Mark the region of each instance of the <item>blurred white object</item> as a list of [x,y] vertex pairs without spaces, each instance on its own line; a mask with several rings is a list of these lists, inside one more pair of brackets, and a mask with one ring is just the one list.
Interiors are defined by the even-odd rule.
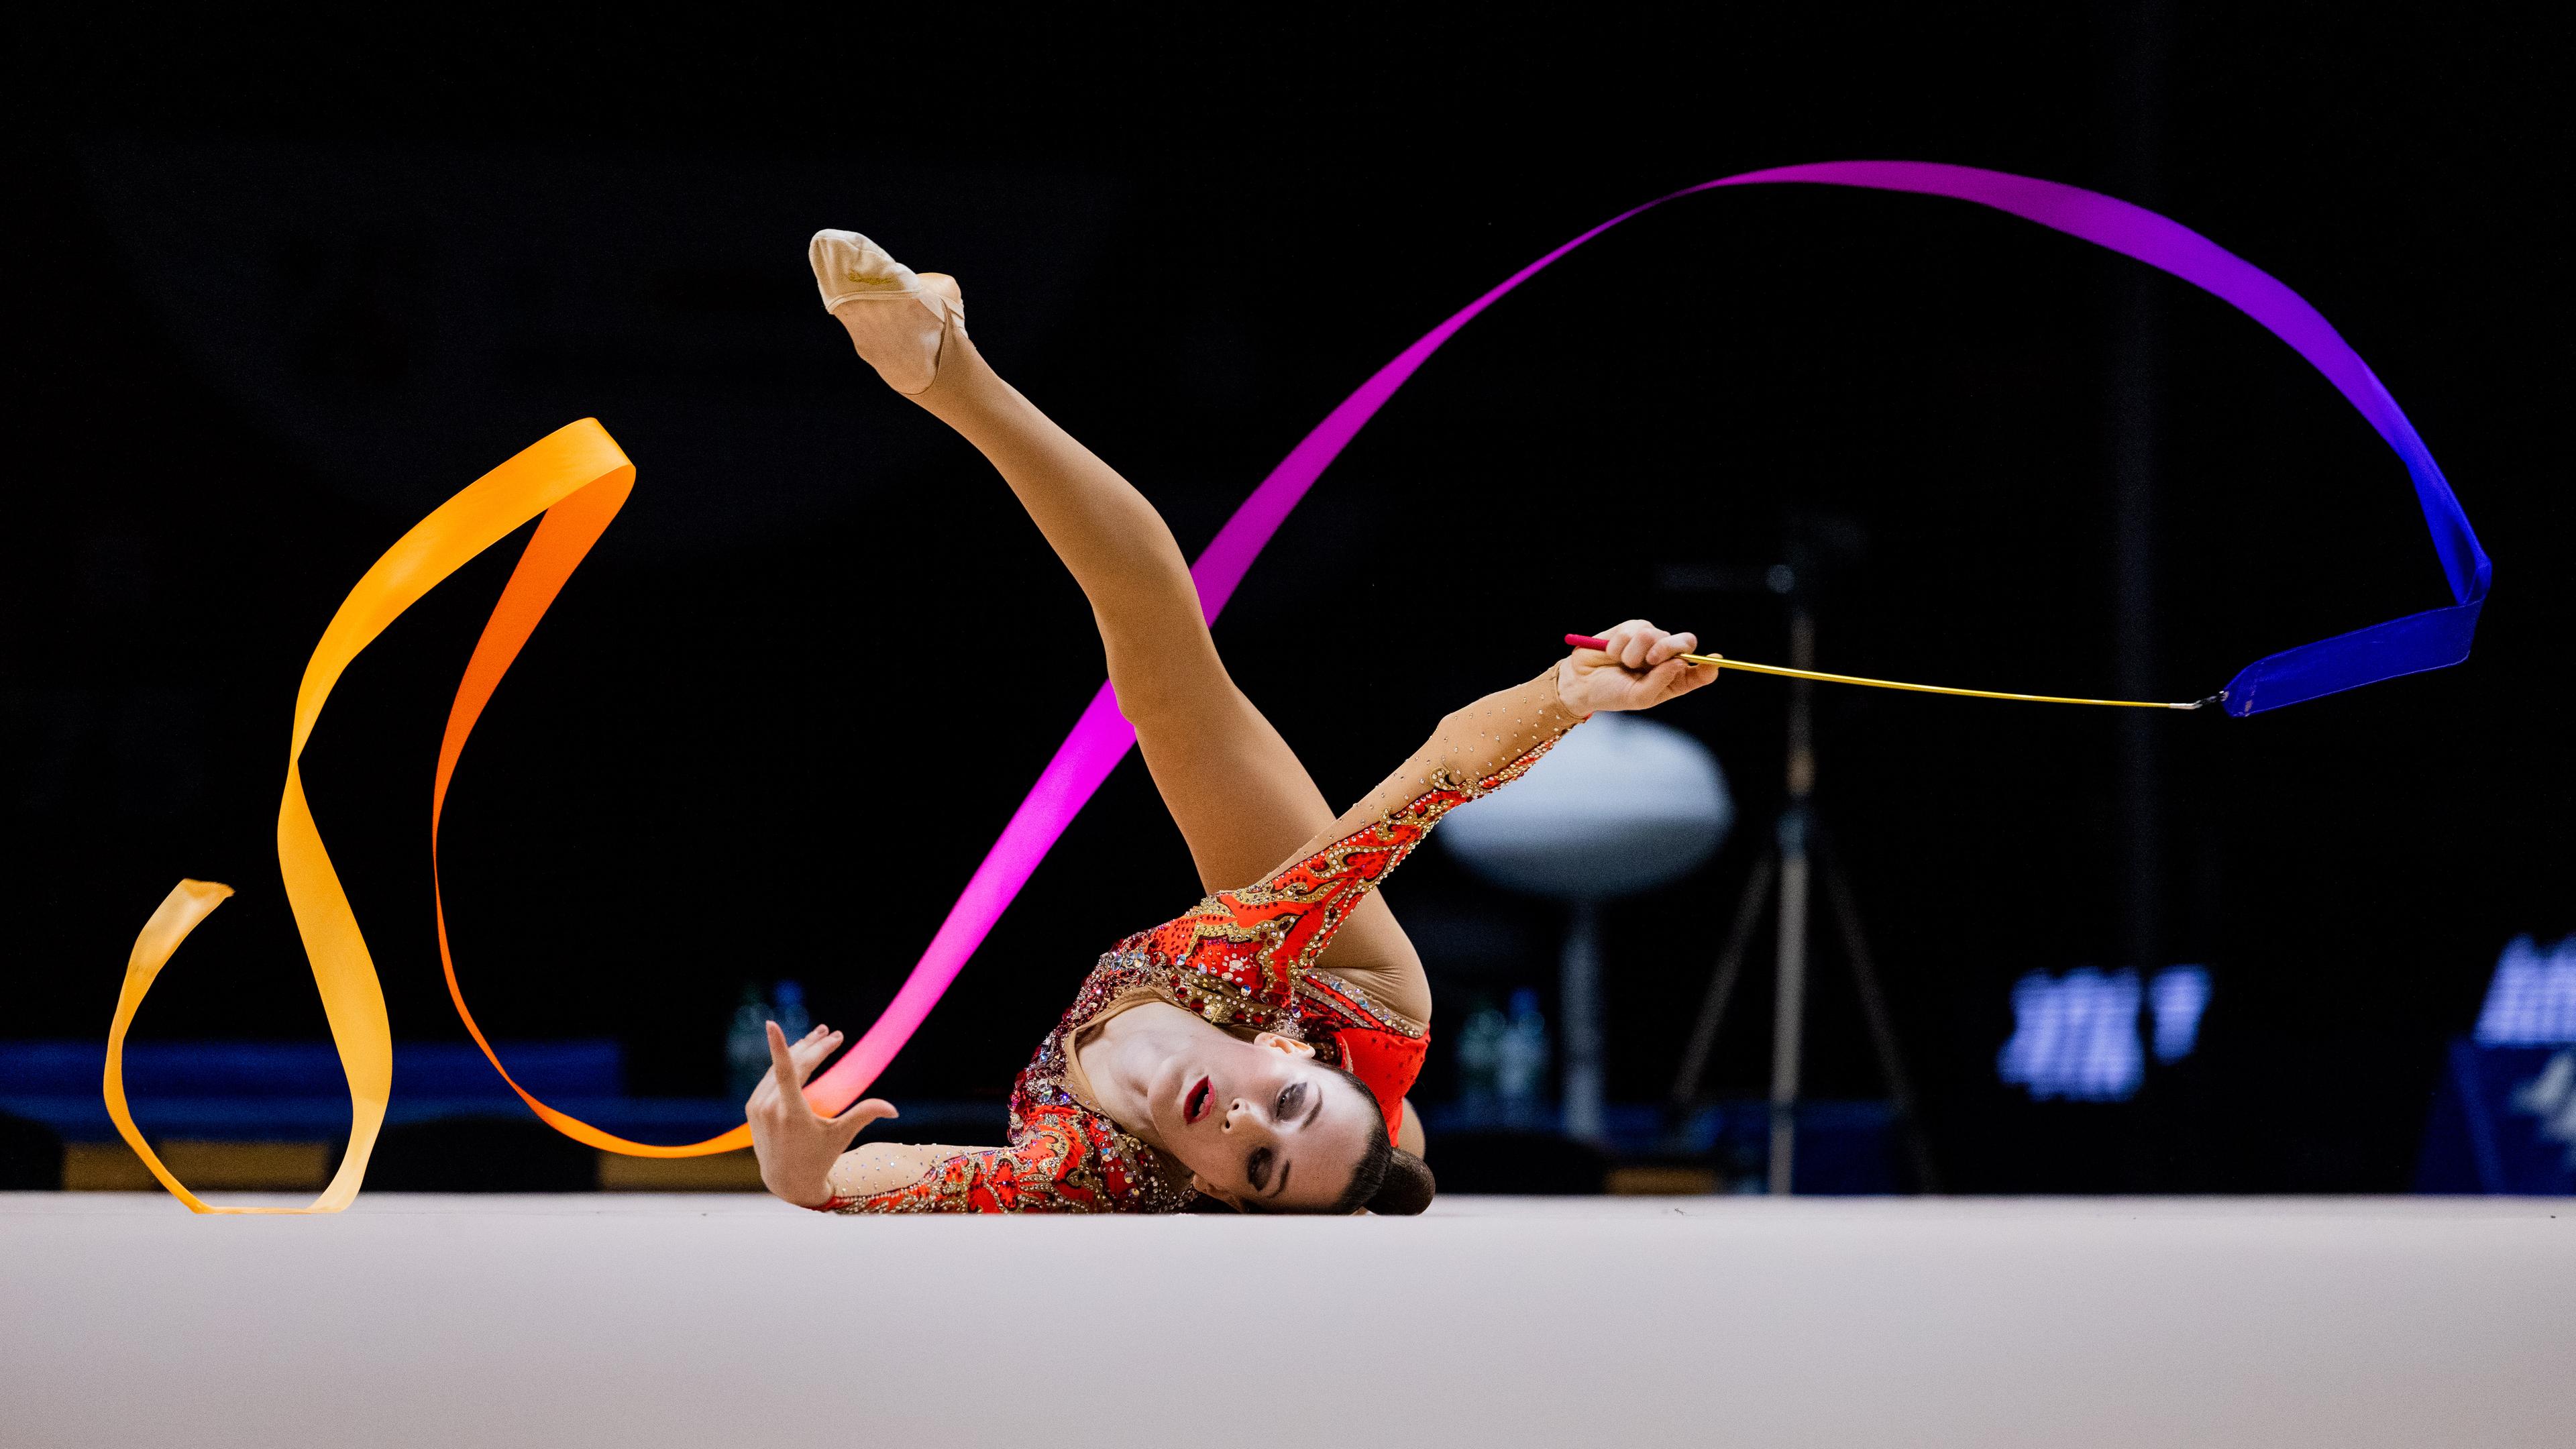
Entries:
[[1508,888],[1565,899],[1595,901],[1642,891],[1676,878],[1702,863],[1724,839],[1734,816],[1725,778],[1714,756],[1688,733],[1625,713],[1606,713],[1572,731],[1520,781],[1495,795],[1457,808],[1444,819],[1436,835],[1478,875]]
[[1564,1036],[1564,1126],[1569,1135],[1597,1140],[1604,1130],[1597,904],[1604,899],[1647,890],[1683,876],[1713,854],[1732,824],[1733,808],[1722,771],[1712,753],[1687,733],[1628,713],[1605,713],[1572,732],[1510,789],[1452,810],[1436,834],[1473,872],[1499,885],[1570,901],[1573,909],[1559,969]]

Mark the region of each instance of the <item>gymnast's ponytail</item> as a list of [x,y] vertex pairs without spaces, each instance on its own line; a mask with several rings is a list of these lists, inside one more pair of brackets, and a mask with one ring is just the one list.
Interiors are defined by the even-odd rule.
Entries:
[[1384,1215],[1416,1215],[1425,1211],[1436,1194],[1434,1174],[1422,1158],[1400,1148],[1391,1147],[1382,1180],[1376,1191],[1366,1200],[1365,1207],[1370,1213]]

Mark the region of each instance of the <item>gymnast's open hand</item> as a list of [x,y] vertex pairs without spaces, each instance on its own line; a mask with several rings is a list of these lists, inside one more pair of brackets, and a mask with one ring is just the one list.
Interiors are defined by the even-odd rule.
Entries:
[[796,1206],[817,1207],[833,1197],[829,1173],[859,1131],[871,1122],[900,1115],[890,1103],[872,1098],[858,1102],[835,1117],[823,1117],[809,1105],[802,1090],[806,1077],[841,1044],[842,1033],[818,1025],[791,1048],[774,1020],[766,1025],[772,1070],[755,1089],[744,1107],[765,1188]]
[[1559,695],[1568,708],[1582,713],[1643,710],[1714,682],[1720,671],[1717,667],[1689,665],[1676,656],[1698,651],[1696,636],[1690,632],[1670,633],[1642,620],[1632,619],[1598,635],[1608,650],[1576,649],[1558,666]]

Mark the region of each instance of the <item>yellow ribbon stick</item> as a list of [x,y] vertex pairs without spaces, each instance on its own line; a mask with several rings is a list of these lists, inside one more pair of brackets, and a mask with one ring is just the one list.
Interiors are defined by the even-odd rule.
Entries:
[[[353,1126],[339,1171],[310,1206],[299,1208],[210,1206],[182,1185],[153,1152],[132,1118],[123,1087],[122,1048],[130,1023],[157,976],[189,932],[232,891],[221,884],[183,880],[146,923],[132,950],[109,1035],[103,1085],[106,1106],[121,1135],[168,1190],[198,1213],[321,1213],[342,1211],[355,1197],[386,1114],[392,1067],[390,1031],[381,985],[353,911],[329,860],[300,780],[300,758],[333,687],[356,657],[398,617],[456,570],[539,514],[545,515],[470,664],[442,752],[436,794],[441,802],[465,734],[539,616],[631,491],[635,467],[596,420],[585,419],[552,433],[455,495],[397,541],[359,580],[333,617],[307,664],[297,696],[277,836],[281,875],[351,1093]],[[642,1150],[659,1154],[721,1151],[748,1142],[747,1128],[690,1148]],[[615,1140],[584,1126],[585,1140]],[[529,1099],[552,1122],[559,1116]]]
[[[2225,693],[2192,702],[2157,702],[2048,696],[1936,686],[1745,662],[1718,655],[1686,654],[1672,656],[1690,664],[1807,680],[1957,696],[2033,702],[2193,711],[2225,699]],[[1593,636],[1570,634],[1563,637],[1568,646],[1606,652],[1607,641]]]
[[2194,711],[2224,696],[2192,702],[2156,702],[2048,696],[1927,685],[1750,663],[1721,656],[1688,654],[1675,656],[1693,664],[1792,678],[1959,696],[2017,701]]

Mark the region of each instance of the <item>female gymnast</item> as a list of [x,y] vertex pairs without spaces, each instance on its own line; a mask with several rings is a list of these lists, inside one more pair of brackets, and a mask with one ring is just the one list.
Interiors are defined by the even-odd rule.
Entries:
[[1138,491],[997,376],[966,335],[959,285],[945,274],[914,274],[861,235],[824,230],[808,248],[824,304],[886,383],[955,429],[996,467],[1090,600],[1117,700],[1209,894],[1185,915],[1121,941],[1098,962],[1013,1087],[1006,1147],[849,1143],[870,1122],[898,1115],[877,1098],[827,1118],[808,1105],[801,1084],[844,1040],[821,1025],[793,1045],[770,1023],[772,1069],[746,1105],[765,1186],[789,1203],[834,1212],[1176,1212],[1204,1195],[1243,1211],[1420,1213],[1433,1195],[1418,1122],[1405,1098],[1425,1055],[1431,995],[1418,957],[1377,887],[1448,809],[1510,783],[1589,712],[1644,709],[1711,682],[1719,671],[1681,662],[1697,640],[1633,620],[1605,632],[1606,651],[1578,650],[1539,676],[1447,715],[1427,745],[1338,818],[1295,754],[1224,669],[1185,561],[1163,519]]

